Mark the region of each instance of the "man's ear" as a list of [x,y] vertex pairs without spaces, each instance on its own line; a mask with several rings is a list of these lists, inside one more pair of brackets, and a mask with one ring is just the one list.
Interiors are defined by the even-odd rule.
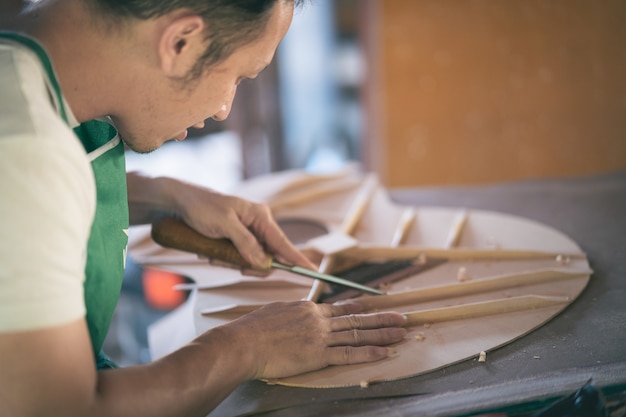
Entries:
[[159,42],[159,55],[161,68],[167,76],[178,77],[184,77],[195,64],[200,54],[204,47],[204,21],[199,15],[186,15],[171,20],[162,30]]

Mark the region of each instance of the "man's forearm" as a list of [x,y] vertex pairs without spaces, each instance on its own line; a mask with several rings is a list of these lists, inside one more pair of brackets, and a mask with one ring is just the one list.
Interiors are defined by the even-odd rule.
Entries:
[[137,173],[127,173],[127,179],[129,210],[130,224],[135,225],[151,223],[160,216],[167,215],[177,215],[177,208],[174,196],[177,184],[176,180],[162,177],[156,178],[150,178]]
[[112,403],[122,416],[132,410],[141,410],[141,415],[158,416],[178,415],[193,416],[204,416],[214,408],[241,383],[250,378],[250,367],[242,357],[241,346],[237,346],[235,340],[228,340],[228,336],[222,333],[222,329],[217,328],[200,337],[201,342],[193,342],[162,359],[146,365],[99,372],[98,379],[98,400],[108,405],[98,409],[96,415],[103,410],[110,410]]

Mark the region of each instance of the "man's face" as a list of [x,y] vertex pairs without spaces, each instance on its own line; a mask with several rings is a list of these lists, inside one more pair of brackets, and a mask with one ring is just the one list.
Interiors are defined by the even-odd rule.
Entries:
[[187,129],[192,126],[201,127],[206,119],[211,118],[219,121],[227,119],[239,82],[247,78],[255,78],[270,62],[278,45],[288,30],[293,14],[293,3],[277,0],[264,33],[257,39],[239,48],[225,60],[206,71],[197,79],[182,85],[181,81],[168,80],[164,88],[150,88],[141,99],[139,105],[130,106],[122,115],[110,115],[126,144],[135,151],[143,153],[155,150],[170,139],[183,140],[187,135]]

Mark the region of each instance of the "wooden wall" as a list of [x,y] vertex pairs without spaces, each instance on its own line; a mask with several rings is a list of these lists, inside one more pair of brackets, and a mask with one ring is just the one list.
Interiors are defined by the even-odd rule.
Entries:
[[380,173],[383,182],[389,187],[450,184],[480,184],[519,179],[575,175],[606,172],[626,167],[626,0],[363,0],[362,34],[364,38],[369,71],[366,92],[366,135],[362,150],[365,166]]

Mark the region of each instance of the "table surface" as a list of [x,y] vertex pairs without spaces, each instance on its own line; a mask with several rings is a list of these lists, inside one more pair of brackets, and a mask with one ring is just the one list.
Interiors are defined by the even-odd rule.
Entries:
[[578,299],[562,313],[540,328],[514,342],[490,352],[487,364],[479,364],[474,360],[468,360],[425,374],[401,380],[375,384],[366,389],[355,387],[332,389],[314,389],[273,386],[257,381],[242,384],[217,408],[211,413],[210,417],[248,415],[279,416],[300,416],[337,415],[346,416],[391,415],[401,416],[426,415],[438,416],[467,414],[473,411],[499,407],[543,396],[564,394],[575,390],[591,378],[601,387],[626,382],[626,205],[626,170],[605,175],[571,178],[525,181],[477,187],[456,187],[397,189],[389,192],[393,200],[401,205],[451,207],[498,211],[534,220],[559,230],[577,242],[587,254],[594,273],[589,284]]

